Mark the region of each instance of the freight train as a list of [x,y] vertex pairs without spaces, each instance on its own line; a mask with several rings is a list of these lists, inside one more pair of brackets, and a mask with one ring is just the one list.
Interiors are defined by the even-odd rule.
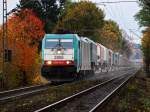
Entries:
[[75,78],[86,75],[87,74],[94,74],[96,70],[101,70],[105,69],[107,72],[110,68],[122,66],[129,65],[130,62],[124,57],[118,53],[114,52],[110,49],[107,48],[101,44],[93,41],[86,37],[81,37],[76,34],[46,34],[43,39],[42,42],[42,63],[41,74],[47,79],[51,80],[71,78]]

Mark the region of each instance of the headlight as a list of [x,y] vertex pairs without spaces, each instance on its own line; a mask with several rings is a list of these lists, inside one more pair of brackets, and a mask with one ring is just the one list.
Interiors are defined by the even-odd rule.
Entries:
[[47,61],[47,64],[50,65],[52,64],[52,61]]
[[59,50],[56,52],[59,54],[61,54],[61,51]]
[[70,61],[66,61],[67,64],[70,64]]

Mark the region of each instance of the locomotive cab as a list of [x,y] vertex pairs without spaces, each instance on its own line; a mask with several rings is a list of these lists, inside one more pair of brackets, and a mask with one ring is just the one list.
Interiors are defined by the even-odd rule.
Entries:
[[48,66],[65,66],[74,65],[74,54],[73,43],[73,39],[46,39],[45,42],[44,57],[44,64]]
[[75,44],[74,40],[73,35],[67,35],[61,34],[63,35],[51,34],[46,34],[46,35],[42,42],[42,70],[41,68],[42,76],[43,76],[48,79],[57,78],[65,78],[70,76],[68,75],[70,75],[77,71],[76,70],[75,53],[74,44]]

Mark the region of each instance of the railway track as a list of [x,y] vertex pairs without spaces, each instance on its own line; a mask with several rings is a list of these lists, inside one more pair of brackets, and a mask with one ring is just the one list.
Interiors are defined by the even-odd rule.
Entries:
[[16,89],[5,91],[1,91],[0,94],[0,104],[5,102],[12,101],[12,100],[28,96],[39,93],[43,91],[46,91],[49,87],[56,86],[62,86],[67,83],[71,83],[73,81],[58,81],[52,82],[50,81],[46,84],[38,85],[26,87]]
[[96,112],[106,101],[112,97],[112,95],[116,93],[128,80],[135,74],[136,70],[131,70],[126,73],[125,72],[122,76],[118,76],[104,82],[96,85],[92,87],[75,94],[71,96],[65,98],[59,101],[42,108],[39,109],[34,112]]
[[99,112],[100,108],[101,110],[104,105],[105,103],[106,105],[108,101],[111,100],[114,95],[118,92],[119,92],[120,89],[125,86],[125,85],[131,78],[132,77],[134,76],[132,75],[130,76],[129,76],[126,78],[125,79],[122,83],[117,86],[119,87],[117,87],[111,92],[102,100],[89,111],[90,112]]
[[0,103],[1,103],[12,100],[18,98],[26,96],[40,92],[45,90],[49,88],[48,87],[51,85],[50,81],[49,83],[41,85],[32,86],[21,88],[11,90],[5,91],[0,92]]
[[49,82],[49,83],[43,85],[39,85],[27,87],[15,89],[11,90],[5,91],[0,92],[0,103],[2,103],[8,101],[9,101],[15,98],[19,98],[25,96],[31,95],[45,90],[48,89],[49,86],[52,85],[50,86],[54,85],[52,86],[56,85],[54,86],[62,84],[60,83],[53,83]]

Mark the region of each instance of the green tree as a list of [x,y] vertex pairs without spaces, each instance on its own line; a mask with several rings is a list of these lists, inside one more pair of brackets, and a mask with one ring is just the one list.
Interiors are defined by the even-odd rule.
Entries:
[[37,2],[35,1],[37,0],[20,0],[20,4],[19,7],[24,8],[28,8],[33,10],[33,12],[35,12],[40,19],[44,21],[45,25],[45,31],[46,33],[50,33],[56,24],[62,12],[63,9],[64,11],[65,2],[69,1],[67,0],[41,0],[43,5],[42,6]]
[[136,20],[139,22],[140,26],[149,26],[150,24],[150,1],[148,0],[139,0],[139,4],[142,8],[141,9],[135,16]]
[[96,40],[98,40],[98,38],[96,38],[95,33],[97,32],[96,30],[101,28],[103,27],[104,19],[104,14],[102,10],[97,7],[96,6],[94,3],[88,2],[81,2],[73,4],[69,7],[68,7],[62,18],[59,20],[57,25],[54,31],[56,33],[76,33],[82,36],[92,37],[91,38],[91,39]]

